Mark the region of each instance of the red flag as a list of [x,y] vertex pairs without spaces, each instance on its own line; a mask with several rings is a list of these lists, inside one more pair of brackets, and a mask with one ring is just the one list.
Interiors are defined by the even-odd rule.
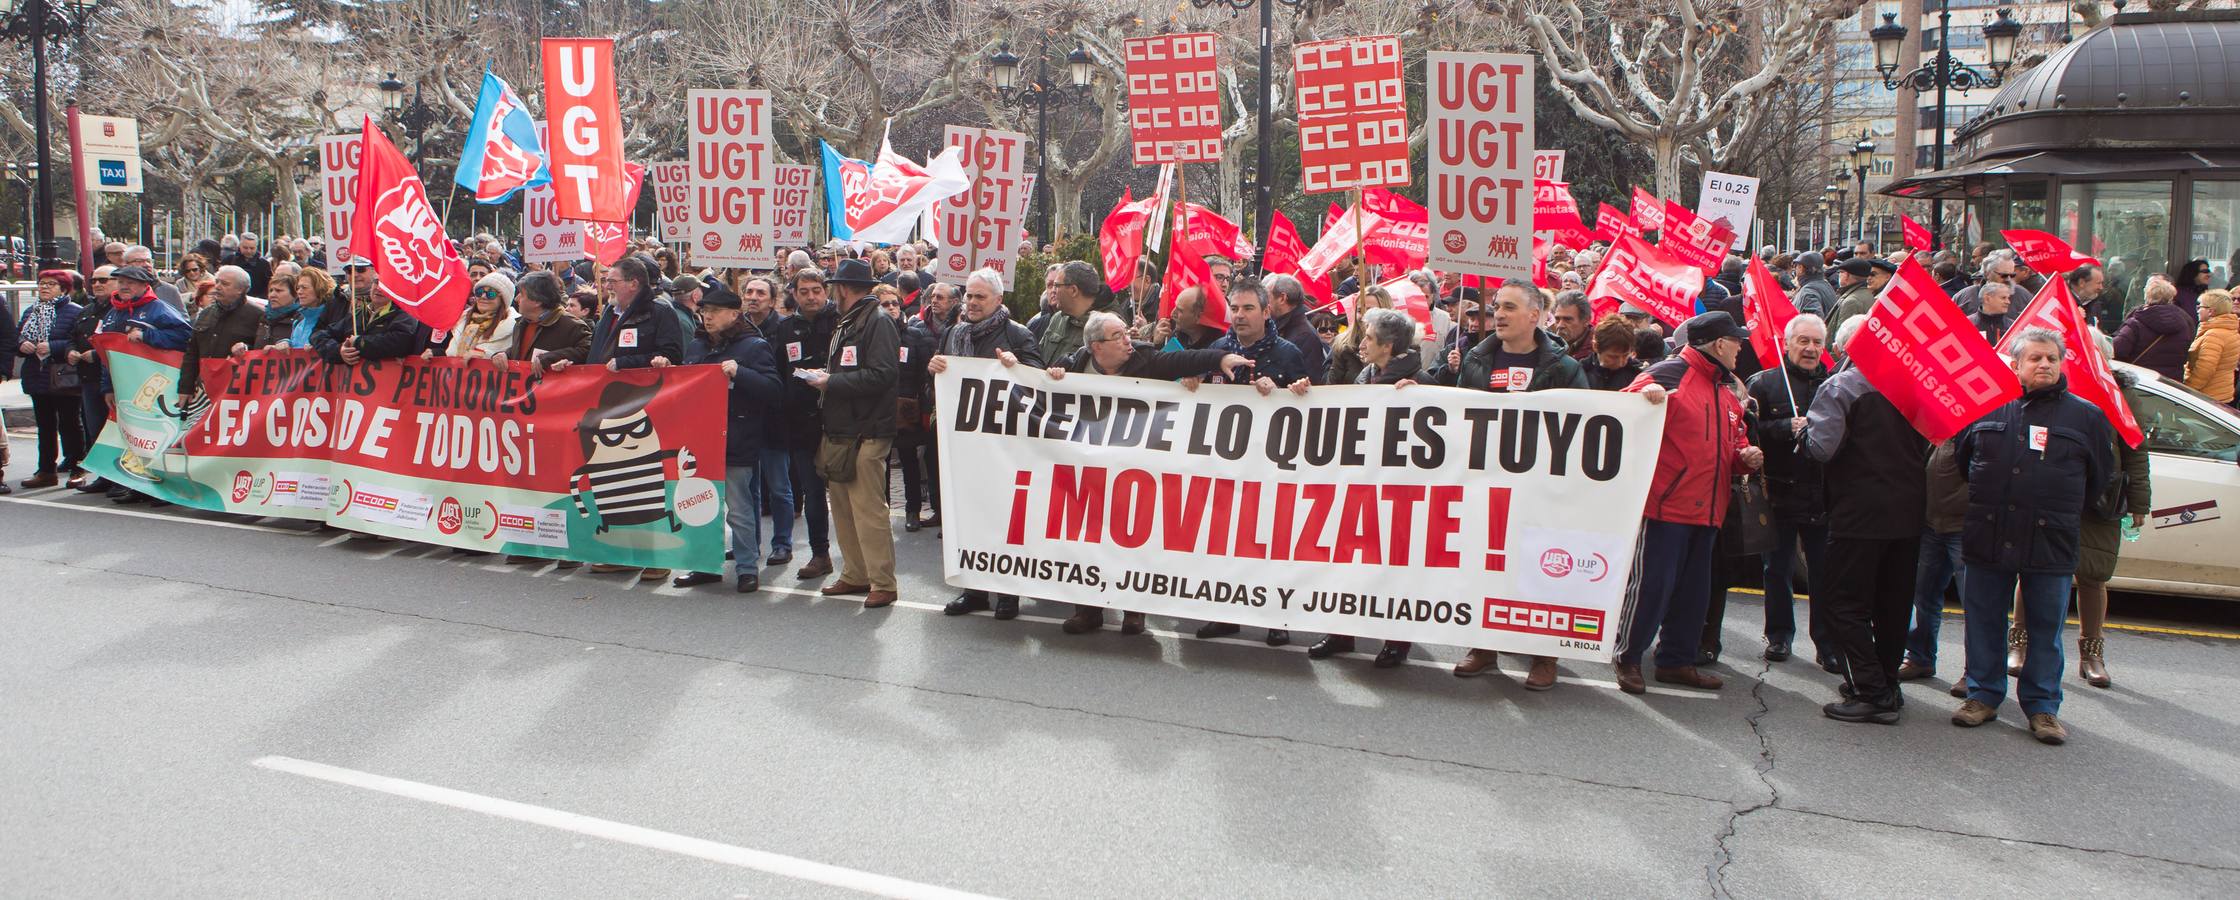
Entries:
[[1429,339],[1434,337],[1430,300],[1412,278],[1402,277],[1378,285],[1392,297],[1396,308],[1402,310],[1421,325],[1424,338]]
[[1229,330],[1225,299],[1217,283],[1213,281],[1206,255],[1213,253],[1215,249],[1190,239],[1195,233],[1194,226],[1185,221],[1182,236],[1170,251],[1161,289],[1161,317],[1172,317],[1181,293],[1192,286],[1203,286],[1206,295],[1198,324],[1224,331]]
[[1191,203],[1187,205],[1188,239],[1197,242],[1210,252],[1234,260],[1244,259],[1252,254],[1253,247],[1249,240],[1243,237],[1240,226],[1197,204]]
[[1905,245],[1910,249],[1918,251],[1926,251],[1933,249],[1933,237],[1929,229],[1909,216],[1901,214],[1901,221]]
[[1143,250],[1143,233],[1149,219],[1149,210],[1132,200],[1132,189],[1124,189],[1124,195],[1100,225],[1099,236],[1100,254],[1108,286],[1115,292],[1125,291],[1131,285]]
[[2030,269],[2049,277],[2065,273],[2087,264],[2099,265],[2097,258],[2077,255],[2069,244],[2052,234],[2034,230],[2004,230],[2000,234]]
[[1633,190],[1631,206],[1632,217],[1638,229],[1642,231],[1661,230],[1664,226],[1665,201],[1637,186]]
[[1364,218],[1368,233],[1365,237],[1363,251],[1365,258],[1376,265],[1408,270],[1421,269],[1427,261],[1429,236],[1428,209],[1381,187],[1364,190],[1362,198],[1364,212],[1375,220]]
[[1737,236],[1733,230],[1718,220],[1704,218],[1678,204],[1667,201],[1659,243],[1660,247],[1676,258],[1687,261],[1701,268],[1706,275],[1716,274],[1721,268],[1728,250]]
[[2129,446],[2138,447],[2143,440],[2143,431],[2123,395],[2106,360],[2098,353],[2098,343],[2087,330],[2080,310],[2062,277],[2048,277],[2047,283],[2001,338],[2001,347],[2007,347],[2020,329],[2031,326],[2044,327],[2062,336],[2066,349],[2063,368],[2070,392],[2100,408]]
[[1641,235],[1641,229],[1632,216],[1606,203],[1598,205],[1598,214],[1594,234],[1596,239],[1613,244],[1622,236],[1631,235],[1638,239]]
[[631,211],[626,201],[623,131],[617,102],[613,39],[546,38],[541,41],[550,163],[560,218],[588,221],[627,222]]
[[[1538,236],[1534,236],[1532,246],[1532,278],[1534,284],[1545,289],[1553,289],[1548,272],[1549,244]],[[1596,312],[1597,321],[1602,316],[1599,308]],[[1487,299],[1481,290],[1481,302]]]
[[1568,183],[1535,178],[1534,187],[1534,208],[1533,231],[1559,232],[1572,231],[1583,232],[1589,230],[1580,218],[1578,205],[1570,192]]
[[1613,246],[1590,286],[1588,297],[1597,320],[1616,310],[1619,303],[1631,303],[1673,326],[1683,323],[1692,315],[1696,298],[1701,292],[1705,274],[1695,266],[1674,257],[1629,235]]
[[1909,256],[1879,298],[1848,349],[1848,358],[1927,440],[1939,443],[2022,393],[2012,371],[1920,264]]
[[[628,222],[586,222],[585,226],[587,239],[596,260],[602,265],[613,265],[627,252],[629,228]],[[645,166],[633,162],[625,165],[627,189],[626,208],[635,209],[647,170]]]
[[1300,281],[1307,292],[1319,301],[1315,306],[1327,305],[1333,301],[1332,291],[1326,278],[1309,277],[1300,267],[1300,261],[1308,251],[1295,226],[1279,209],[1272,212],[1268,246],[1264,264],[1268,272],[1292,275]]
[[1763,369],[1781,365],[1782,348],[1786,329],[1798,312],[1774,276],[1761,260],[1754,257],[1749,261],[1745,284],[1745,311],[1751,333],[1751,343]]
[[373,123],[369,115],[362,126],[363,147],[349,247],[352,256],[371,259],[381,295],[419,321],[435,329],[448,329],[461,318],[470,292],[467,270],[425,194],[420,178],[404,156]]

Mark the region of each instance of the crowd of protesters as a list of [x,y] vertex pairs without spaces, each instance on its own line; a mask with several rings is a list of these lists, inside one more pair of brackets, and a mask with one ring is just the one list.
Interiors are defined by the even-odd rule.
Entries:
[[[1727,589],[1755,572],[1765,586],[1764,660],[1784,663],[1797,646],[1797,561],[1803,560],[1812,661],[1841,680],[1824,713],[1838,721],[1895,723],[1904,704],[1898,683],[1934,677],[1945,592],[1957,590],[1966,613],[1958,726],[1993,721],[2010,684],[2037,740],[2061,744],[2062,625],[2073,593],[2083,622],[2076,661],[2089,684],[2109,686],[2102,627],[2124,519],[2136,526],[2151,498],[2144,454],[2121,443],[2099,410],[2070,394],[2060,371],[2066,354],[2101,352],[2232,403],[2240,339],[2231,293],[2210,286],[2206,263],[2118,284],[2094,264],[2061,275],[2103,341],[2073,348],[2052,331],[2011,326],[2045,280],[2004,249],[1920,254],[1973,326],[2010,358],[2024,394],[1949,440],[1931,446],[1843,355],[1903,256],[1860,247],[1760,256],[1802,312],[1779,337],[1781,364],[1762,371],[1744,326],[1742,254],[1705,282],[1696,315],[1675,328],[1628,304],[1598,320],[1585,292],[1603,258],[1599,248],[1551,254],[1547,289],[1520,281],[1468,285],[1454,274],[1412,273],[1431,307],[1412,311],[1343,265],[1328,280],[1340,302],[1326,304],[1295,275],[1240,275],[1231,260],[1208,258],[1212,282],[1164,299],[1148,263],[1118,292],[1086,261],[1049,265],[1035,314],[1020,322],[1004,301],[1011,286],[993,269],[944,283],[923,267],[929,246],[799,248],[769,273],[695,271],[671,249],[647,242],[613,265],[527,264],[487,233],[462,242],[474,288],[460,321],[435,330],[386,301],[364,259],[333,266],[319,240],[238,235],[202,242],[165,278],[144,246],[107,243],[92,270],[45,269],[17,318],[0,317],[0,362],[32,400],[38,466],[19,487],[97,492],[119,503],[160,503],[79,467],[113,402],[92,337],[105,331],[185,354],[181,406],[194,406],[196,359],[263,349],[309,349],[336,366],[439,355],[525,364],[543,370],[717,365],[729,381],[724,477],[737,591],[757,592],[763,572],[792,564],[799,519],[809,557],[790,574],[878,609],[897,600],[889,472],[900,471],[906,532],[942,525],[932,383],[954,357],[1045,369],[1052,379],[1094,373],[1307,393],[1325,385],[1492,391],[1595,390],[1639,393],[1669,416],[1644,517],[1633,619],[1614,667],[1620,689],[1641,694],[1649,681],[1714,691]],[[944,612],[1016,618],[1022,598],[965,589]],[[722,573],[590,566],[685,587],[722,582]],[[1761,475],[1769,529],[1736,527],[1752,474]],[[1546,691],[1558,682],[1557,659],[1532,657],[1523,686]],[[1078,635],[1105,627],[1105,607],[1079,605],[1062,630]],[[1452,670],[1465,678],[1496,670],[1498,653],[1472,648]],[[1355,651],[1356,637],[1326,634],[1308,647],[1317,661]],[[1400,666],[1412,648],[1387,641],[1373,657],[1376,668]],[[1207,622],[1198,637],[1235,635],[1238,625]],[[1141,633],[1144,615],[1123,611],[1120,633]]]

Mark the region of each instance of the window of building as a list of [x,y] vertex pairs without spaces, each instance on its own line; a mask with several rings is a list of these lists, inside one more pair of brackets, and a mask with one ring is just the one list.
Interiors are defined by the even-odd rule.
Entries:
[[2108,264],[2111,283],[2124,298],[2140,296],[2146,276],[2167,271],[2172,187],[2168,181],[2090,182],[2064,184],[2055,232],[2081,253],[2099,258]]
[[2204,258],[2210,261],[2214,273],[2212,284],[2223,287],[2240,277],[2240,230],[2240,185],[2240,181],[2204,181],[2194,182],[2189,258]]

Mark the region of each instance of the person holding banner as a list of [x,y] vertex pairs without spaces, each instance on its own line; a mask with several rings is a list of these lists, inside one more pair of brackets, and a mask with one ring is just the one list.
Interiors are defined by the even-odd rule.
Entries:
[[452,328],[445,355],[457,358],[482,359],[501,357],[512,348],[519,324],[513,308],[516,288],[512,280],[503,273],[493,272],[477,281],[470,295],[469,304],[459,323]]
[[1748,394],[1757,411],[1757,444],[1765,454],[1764,469],[1773,512],[1774,550],[1763,557],[1765,659],[1771,663],[1788,660],[1795,634],[1793,580],[1795,559],[1800,545],[1807,564],[1807,593],[1815,603],[1808,612],[1808,631],[1820,660],[1827,660],[1833,655],[1821,609],[1826,583],[1823,556],[1828,540],[1825,475],[1821,462],[1800,451],[1807,412],[1829,374],[1822,360],[1827,328],[1818,316],[1802,312],[1787,323],[1782,346],[1782,368],[1763,370],[1747,379]]
[[[1362,332],[1357,342],[1364,365],[1354,384],[1392,385],[1396,388],[1416,383],[1423,371],[1418,339],[1420,329],[1413,319],[1399,310],[1371,309],[1364,312],[1356,329]],[[1349,635],[1330,634],[1309,647],[1308,656],[1317,660],[1355,651],[1358,638]],[[1372,664],[1376,668],[1393,668],[1403,663],[1412,647],[1411,642],[1385,641]],[[1289,389],[1302,397],[1308,392],[1308,382],[1301,380],[1290,384]]]
[[[1481,340],[1465,355],[1459,348],[1449,351],[1445,364],[1428,373],[1431,383],[1468,389],[1497,392],[1521,392],[1569,388],[1585,390],[1588,386],[1583,370],[1560,338],[1539,327],[1548,303],[1546,294],[1531,283],[1512,279],[1504,282],[1492,296],[1493,339]],[[1488,649],[1472,649],[1452,672],[1458,677],[1476,677],[1497,668],[1498,652]],[[1535,656],[1524,685],[1529,691],[1552,689],[1558,673],[1554,657]]]
[[1622,691],[1639,695],[1647,691],[1640,663],[1655,639],[1655,679],[1660,682],[1716,691],[1724,682],[1695,666],[1712,581],[1713,545],[1731,502],[1731,484],[1737,472],[1761,468],[1764,453],[1748,443],[1741,402],[1733,388],[1732,364],[1746,346],[1750,333],[1724,312],[1708,312],[1683,322],[1687,345],[1676,354],[1648,367],[1628,389],[1664,406],[1667,421],[1644,514],[1633,615],[1615,664],[1615,677]]
[[257,345],[265,329],[265,312],[249,302],[250,275],[238,266],[228,264],[218,269],[213,280],[212,302],[195,316],[181,367],[179,390],[183,406],[200,388],[200,360],[207,358],[237,357]]
[[[1596,326],[1593,334],[1595,358],[1581,367],[1590,389],[1610,391],[1622,390],[1637,378],[1645,366],[1636,358],[1637,328],[1620,314],[1614,313],[1607,316]],[[1477,317],[1465,312],[1466,321]]]
[[566,303],[560,278],[549,271],[538,271],[525,274],[514,291],[514,302],[519,312],[511,344],[493,358],[526,362],[536,371],[555,371],[588,358],[592,337],[591,327],[565,310]]
[[1314,383],[1322,383],[1328,371],[1329,347],[1318,334],[1309,316],[1309,299],[1304,286],[1296,276],[1288,274],[1272,274],[1263,279],[1273,331],[1299,349],[1302,360]]
[[[984,267],[967,275],[965,298],[958,322],[945,333],[939,352],[927,361],[928,375],[938,375],[946,371],[949,357],[995,359],[1007,367],[1023,363],[1039,369],[1044,366],[1036,341],[1026,327],[1012,320],[1002,299],[1003,285],[1000,273]],[[945,615],[955,616],[993,609],[994,617],[1002,621],[1017,617],[1020,598],[1010,594],[997,594],[975,589],[966,589],[944,607]],[[931,289],[949,289],[948,285],[938,283]]]
[[[667,367],[684,358],[685,342],[678,315],[671,306],[655,294],[652,264],[637,256],[624,256],[600,274],[600,286],[611,299],[592,332],[591,346],[584,364],[604,366],[610,370]],[[588,566],[587,571],[597,575],[629,571],[629,566],[599,563]],[[670,570],[646,568],[639,573],[639,580],[656,581],[670,577]],[[564,360],[549,367],[551,371],[563,371],[568,365]]]
[[[699,300],[698,309],[704,332],[688,347],[683,361],[691,365],[719,365],[729,381],[724,466],[726,516],[737,573],[736,589],[740,594],[759,591],[760,506],[755,469],[764,445],[767,416],[783,395],[773,350],[743,318],[741,298],[719,285],[710,285]],[[674,578],[673,586],[683,588],[721,581],[720,572],[689,572]]]
[[[1246,376],[1264,395],[1278,386],[1302,390],[1312,382],[1300,352],[1296,346],[1271,330],[1265,289],[1257,278],[1245,276],[1226,285],[1231,331],[1212,343],[1209,349],[1245,356],[1253,362]],[[1238,634],[1242,627],[1232,623],[1208,622],[1196,631],[1197,638],[1206,639]],[[1269,629],[1265,641],[1270,646],[1283,646],[1289,644],[1290,634],[1286,629]]]
[[[1048,368],[1051,380],[1062,380],[1069,372],[1179,381],[1194,390],[1199,379],[1216,370],[1233,380],[1252,362],[1242,355],[1209,349],[1164,351],[1149,343],[1131,341],[1125,323],[1113,313],[1098,311],[1084,315],[1081,330],[1083,346]],[[1082,634],[1103,628],[1104,608],[1077,603],[1074,614],[1062,623],[1062,629],[1068,634]],[[1125,610],[1120,630],[1123,635],[1139,634],[1145,629],[1144,614]],[[1050,345],[1046,334],[1043,346]]]
[[1371,285],[1359,293],[1343,300],[1350,321],[1348,326],[1330,346],[1329,361],[1323,384],[1354,384],[1365,366],[1359,345],[1364,336],[1359,329],[1359,318],[1369,309],[1392,309],[1395,302],[1389,292],[1379,285]]
[[898,599],[890,512],[887,502],[886,462],[895,439],[901,342],[894,320],[880,312],[871,292],[881,285],[863,259],[843,259],[828,282],[838,299],[839,320],[828,347],[829,370],[797,370],[802,381],[822,395],[822,440],[815,453],[815,469],[829,487],[832,503],[831,527],[843,557],[839,577],[819,592],[827,596],[865,594],[865,609],[886,608]]
[[2113,475],[2112,430],[2103,411],[2070,393],[2063,375],[2064,345],[2059,333],[2035,326],[2022,329],[2006,346],[2024,394],[1984,416],[1960,434],[1957,458],[1969,482],[1969,511],[1963,533],[1963,598],[1968,699],[1952,717],[1955,726],[1978,727],[1994,719],[2007,693],[2006,648],[2008,614],[2019,584],[2024,615],[2020,628],[2029,637],[2016,688],[2034,738],[2053,746],[2067,741],[2066,728],[2058,721],[2064,660],[2060,638],[2079,555],[2081,517],[2090,499],[2100,495]]
[[334,316],[313,335],[312,346],[329,365],[352,365],[417,355],[428,345],[428,329],[389,300],[374,281],[371,259],[356,257],[348,265],[352,297],[341,315]]

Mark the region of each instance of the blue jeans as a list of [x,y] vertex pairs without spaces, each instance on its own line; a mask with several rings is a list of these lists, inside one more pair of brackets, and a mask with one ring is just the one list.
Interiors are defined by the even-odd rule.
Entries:
[[1945,589],[1961,575],[1960,531],[1947,534],[1925,529],[1922,533],[1917,568],[1913,619],[1906,646],[1906,658],[1933,670],[1936,660]]
[[1638,589],[1619,662],[1638,665],[1652,640],[1662,635],[1655,654],[1655,666],[1665,668],[1694,666],[1710,596],[1713,542],[1719,532],[1716,527],[1680,524],[1651,519],[1644,522],[1641,546]]
[[[816,447],[792,449],[788,451],[790,471],[794,484],[794,499],[807,521],[810,548],[813,557],[830,557],[829,528],[829,515],[825,481],[817,471],[815,463]],[[789,515],[787,530],[787,546],[791,547]]]
[[758,572],[760,567],[760,497],[758,467],[754,465],[736,465],[727,467],[725,474],[726,496],[726,521],[729,527],[736,572],[743,576]]
[[1765,604],[1765,639],[1770,644],[1790,644],[1795,636],[1793,578],[1795,554],[1789,551],[1801,541],[1807,564],[1807,591],[1813,605],[1808,609],[1808,631],[1816,650],[1821,650],[1824,639],[1823,617],[1817,613],[1822,600],[1823,559],[1828,540],[1828,527],[1824,524],[1804,524],[1776,517],[1774,521],[1775,551],[1764,555],[1763,581]]
[[2017,689],[2021,706],[2026,715],[2057,714],[2062,700],[2061,680],[2065,663],[2061,640],[2073,579],[2071,574],[2034,574],[2005,571],[1970,563],[1962,582],[1968,697],[1996,709],[2004,701],[2007,685],[2006,663],[2008,619],[2019,580],[2024,626],[2030,637]]
[[758,463],[750,475],[754,480],[756,498],[768,500],[759,507],[767,512],[772,522],[771,548],[773,552],[790,552],[795,509],[790,474],[790,454],[785,448],[764,448],[759,453]]

